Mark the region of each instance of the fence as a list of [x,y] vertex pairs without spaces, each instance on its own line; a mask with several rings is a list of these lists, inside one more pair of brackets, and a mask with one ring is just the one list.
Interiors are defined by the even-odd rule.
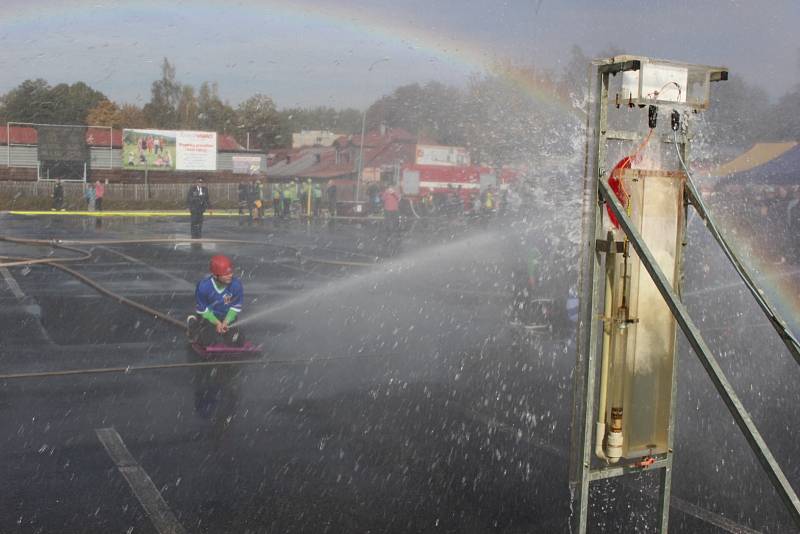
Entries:
[[[54,182],[34,182],[0,181],[0,196],[23,197],[52,197]],[[105,188],[105,198],[116,200],[139,201],[148,200],[145,184],[107,184]],[[181,202],[185,201],[190,184],[150,184],[149,189],[151,200],[175,201]],[[213,202],[218,201],[234,202],[238,201],[238,183],[208,183],[209,195]],[[83,197],[83,183],[69,182],[62,182],[66,199],[79,199]]]

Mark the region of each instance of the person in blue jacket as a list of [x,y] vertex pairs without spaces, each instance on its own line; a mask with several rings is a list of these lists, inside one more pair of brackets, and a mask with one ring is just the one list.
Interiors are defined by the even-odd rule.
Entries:
[[240,279],[233,275],[233,263],[228,257],[221,255],[211,257],[210,266],[211,275],[204,278],[197,284],[195,295],[196,299],[196,312],[187,318],[187,324],[190,340],[204,346],[221,343],[228,345],[241,346],[244,340],[239,330],[234,324],[242,310],[243,296],[243,287]]

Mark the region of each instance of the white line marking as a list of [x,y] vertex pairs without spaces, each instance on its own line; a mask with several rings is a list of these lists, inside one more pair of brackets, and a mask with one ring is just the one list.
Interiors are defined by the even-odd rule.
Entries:
[[[16,298],[24,304],[30,304],[36,301],[33,299],[29,299],[27,295],[23,292],[21,288],[11,273],[7,268],[0,268],[0,273],[11,291]],[[42,323],[40,313],[34,314],[39,316],[34,318],[36,319],[36,324],[41,332],[43,337],[48,344],[55,345],[46,329]],[[32,313],[29,307],[28,309],[28,313]]]
[[98,438],[128,483],[136,497],[148,515],[159,534],[182,534],[186,532],[177,520],[151,479],[130,453],[114,427],[95,429]]
[[11,292],[19,299],[24,299],[26,296],[16,281],[13,276],[7,268],[3,267],[4,268],[0,268],[0,273],[5,281]]

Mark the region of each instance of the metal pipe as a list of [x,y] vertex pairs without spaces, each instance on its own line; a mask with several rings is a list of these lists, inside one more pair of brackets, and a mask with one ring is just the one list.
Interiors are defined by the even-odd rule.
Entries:
[[612,247],[614,243],[612,237],[609,235],[606,259],[605,288],[605,298],[603,318],[603,339],[601,361],[601,369],[599,390],[598,413],[595,432],[595,454],[598,458],[611,463],[603,448],[603,441],[605,437],[609,366],[611,357],[610,351],[611,343],[611,334],[613,327],[613,320],[611,316],[613,311],[613,288],[612,284],[613,268],[613,254]]
[[357,177],[355,201],[358,202],[360,195],[360,187],[362,178],[363,162],[363,153],[365,130],[365,122],[367,109],[365,109],[362,115],[362,122],[360,142],[359,159],[358,172]]

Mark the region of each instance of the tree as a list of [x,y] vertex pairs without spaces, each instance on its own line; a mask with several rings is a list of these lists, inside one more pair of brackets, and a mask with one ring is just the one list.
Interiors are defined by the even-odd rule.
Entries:
[[23,82],[3,96],[4,117],[5,121],[47,123],[54,122],[54,113],[55,103],[51,101],[50,86],[44,79],[29,80]]
[[256,94],[240,104],[236,111],[238,122],[238,139],[245,144],[249,133],[249,147],[254,148],[266,149],[280,145],[282,137],[282,126],[280,117],[271,98],[262,94]]
[[142,109],[134,104],[123,104],[120,108],[119,112],[120,118],[120,128],[145,128],[149,126],[146,118]]
[[153,82],[151,88],[151,100],[144,106],[143,111],[150,125],[157,128],[174,129],[179,126],[177,107],[181,96],[181,86],[176,80],[176,70],[174,65],[170,63],[168,59],[164,58],[161,66],[162,78]]
[[197,121],[198,127],[202,130],[215,131],[221,133],[230,133],[234,132],[237,126],[237,117],[236,112],[230,105],[222,102],[218,95],[218,87],[216,83],[202,82],[197,99]]
[[102,93],[93,89],[83,82],[77,82],[71,85],[63,83],[52,87],[43,79],[25,81],[3,97],[4,120],[11,121],[62,124],[85,124],[88,112],[102,101],[108,99]]
[[95,107],[101,102],[108,99],[103,93],[93,89],[83,82],[77,82],[71,85],[61,84],[52,89],[54,94],[59,94],[63,89],[65,96],[62,105],[58,106],[57,119],[59,123],[70,124],[87,124],[87,117],[90,110]]
[[459,90],[440,83],[431,81],[422,86],[416,83],[399,87],[391,94],[380,99],[368,109],[366,117],[367,130],[376,129],[381,123],[393,127],[399,127],[430,141],[452,145],[462,145],[465,141],[462,118],[464,111],[464,94]]
[[360,111],[352,108],[348,108],[341,110],[324,106],[309,108],[290,108],[279,111],[281,118],[291,133],[303,130],[323,130],[342,133],[360,133],[362,115]]
[[337,112],[337,118],[335,123],[331,130],[336,132],[345,133],[355,133],[359,132],[361,117],[361,113],[359,110],[352,108],[345,108]]
[[[770,127],[765,136],[769,139],[777,141],[795,141],[800,140],[800,117],[796,112],[800,107],[800,84],[794,90],[789,92],[780,98],[777,104],[768,112],[766,124]],[[792,112],[787,112],[787,110],[796,110]]]
[[195,96],[193,87],[189,85],[183,85],[177,107],[178,124],[181,129],[192,130],[196,129],[198,125],[198,104]]
[[713,146],[743,148],[765,137],[772,137],[769,132],[775,126],[769,123],[769,101],[765,90],[758,86],[749,84],[740,77],[731,75],[727,81],[713,84],[711,88],[710,104],[709,109],[700,115],[697,120],[698,148],[702,150],[704,143]]
[[534,164],[550,158],[552,154],[570,149],[576,136],[580,136],[580,121],[578,115],[567,113],[559,104],[555,94],[545,98],[539,96],[540,90],[533,92],[527,88],[554,87],[555,83],[551,73],[538,70],[532,66],[497,65],[494,71],[500,74],[475,77],[470,81],[464,107],[463,118],[466,142],[475,160],[495,166],[516,163]]
[[107,126],[119,128],[122,126],[121,121],[120,110],[114,103],[109,100],[103,100],[88,112],[87,121],[88,125]]

